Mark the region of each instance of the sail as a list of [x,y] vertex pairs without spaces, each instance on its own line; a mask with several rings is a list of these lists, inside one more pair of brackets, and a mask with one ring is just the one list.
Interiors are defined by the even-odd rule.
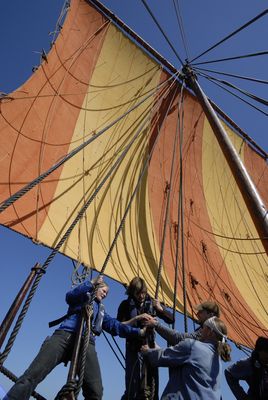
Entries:
[[[154,295],[161,256],[163,253],[160,298],[172,307],[174,286],[177,238],[183,238],[183,250],[179,245],[179,267],[177,309],[182,310],[183,299],[182,264],[185,268],[188,311],[191,316],[195,304],[208,299],[215,299],[221,306],[223,317],[228,324],[230,337],[237,342],[251,347],[257,336],[267,335],[268,321],[267,276],[267,254],[238,187],[234,172],[230,168],[198,101],[189,91],[182,90],[178,77],[165,70],[161,64],[100,11],[85,1],[73,0],[60,34],[40,66],[25,84],[1,100],[0,127],[1,202],[65,158],[68,154],[72,156],[0,215],[0,223],[42,244],[54,248],[87,202],[89,206],[60,250],[65,255],[99,271],[107,260],[105,275],[126,284],[137,274],[146,280],[150,293]],[[268,203],[268,177],[267,164],[262,153],[254,149],[228,122],[220,119],[264,202]],[[183,193],[183,227],[178,215],[180,193]],[[167,229],[163,230],[170,191]],[[174,164],[172,153],[177,145]],[[172,163],[175,171],[171,180]],[[164,231],[165,244],[162,252]],[[180,160],[179,147],[183,155]]]

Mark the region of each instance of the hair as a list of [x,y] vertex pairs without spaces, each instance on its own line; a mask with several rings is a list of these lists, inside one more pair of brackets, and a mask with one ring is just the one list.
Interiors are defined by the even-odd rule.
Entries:
[[92,284],[96,286],[96,290],[97,289],[104,287],[107,287],[109,290],[109,285],[104,281],[102,281],[98,283],[97,284],[99,277],[95,277],[97,278],[93,278],[91,281]]
[[222,320],[217,317],[212,317],[205,321],[204,326],[206,326],[213,331],[216,336],[217,340],[217,351],[222,360],[226,362],[231,360],[231,347],[226,343],[227,337],[227,328],[225,324]]
[[132,297],[140,293],[141,292],[146,292],[147,294],[147,286],[145,282],[142,278],[138,277],[134,277],[131,281],[126,291],[126,293],[127,295]]
[[205,310],[208,313],[219,318],[220,316],[220,308],[218,304],[216,302],[212,301],[205,301],[196,306],[196,310],[199,311]]
[[255,350],[256,352],[263,351],[267,352],[268,354],[268,338],[264,337],[258,337],[255,344]]
[[268,338],[264,337],[258,337],[256,341],[254,350],[252,351],[251,358],[251,362],[253,373],[253,374],[250,387],[251,393],[254,399],[260,399],[260,392],[261,382],[263,374],[263,367],[259,360],[259,352],[263,351],[268,353]]

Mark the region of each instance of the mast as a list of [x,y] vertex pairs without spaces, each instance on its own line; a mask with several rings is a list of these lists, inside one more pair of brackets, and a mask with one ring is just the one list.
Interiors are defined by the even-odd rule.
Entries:
[[207,118],[212,128],[225,157],[230,167],[234,174],[235,179],[247,206],[266,252],[268,255],[268,211],[255,186],[243,163],[224,128],[223,127],[217,115],[205,94],[198,83],[195,75],[189,65],[185,65],[183,72],[185,73],[187,85],[192,89],[200,103]]

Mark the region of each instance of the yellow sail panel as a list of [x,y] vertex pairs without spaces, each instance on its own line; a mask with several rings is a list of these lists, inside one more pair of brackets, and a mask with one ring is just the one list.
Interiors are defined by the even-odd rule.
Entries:
[[[188,310],[192,315],[194,305],[204,300],[213,299],[219,303],[232,340],[251,346],[258,335],[267,335],[267,258],[237,185],[200,106],[196,99],[186,91],[180,96],[181,89],[163,69],[107,19],[85,1],[73,0],[62,30],[47,59],[25,84],[1,103],[0,126],[0,165],[1,169],[0,202],[5,199],[60,160],[91,137],[92,142],[0,215],[0,223],[51,247],[55,247],[87,201],[91,201],[90,206],[60,250],[67,255],[99,270],[109,255],[105,274],[127,284],[136,274],[145,277],[150,294],[154,295],[164,233],[164,224],[169,191],[170,195],[161,279],[160,296],[171,307],[173,300],[177,238],[179,237],[179,267],[177,308],[181,309],[183,294],[182,267],[185,271]],[[268,204],[268,168],[264,160],[238,137],[234,131],[225,127],[263,198]],[[183,129],[183,139],[178,141],[172,183],[171,178],[172,157],[177,129]],[[179,194],[183,190],[183,226],[178,214]],[[122,119],[97,138],[97,134],[118,118]],[[111,254],[109,252],[121,223],[123,227]],[[143,171],[143,176],[128,212],[126,212]],[[180,167],[179,145],[182,145],[182,172]],[[178,109],[184,110],[179,122]],[[128,110],[146,100],[128,114]],[[120,163],[114,168],[120,156]]]
[[[209,216],[216,241],[225,264],[237,288],[244,299],[246,299],[249,307],[254,310],[257,317],[266,327],[268,326],[267,309],[268,305],[267,284],[266,277],[259,272],[264,271],[267,267],[267,256],[246,206],[237,184],[210,126],[206,120],[204,128],[203,151],[203,178],[205,193]],[[242,160],[244,162],[244,141],[233,132],[225,125],[226,130]],[[226,291],[226,300],[232,304],[235,300],[235,296],[230,291]],[[241,303],[240,310],[245,306]]]
[[[127,206],[144,164],[147,151],[155,98],[153,97],[131,113],[127,118],[119,122],[97,140],[64,165],[54,197],[58,201],[52,202],[42,227],[38,233],[38,241],[54,246],[82,206],[92,195],[105,176],[111,169],[139,128],[140,123],[144,120],[144,128],[115,173],[108,179],[108,183],[97,195],[87,213],[68,240],[64,248],[65,254],[97,269],[102,266]],[[90,81],[82,108],[77,121],[69,152],[89,137],[87,132],[96,132],[111,123],[140,101],[148,93],[154,90],[160,82],[161,70],[157,64],[151,60],[113,26],[109,26],[100,54]],[[153,273],[144,254],[143,244],[136,230],[139,223],[138,213],[143,219],[142,226],[148,225],[148,231],[150,235],[150,249],[154,248],[152,230],[149,210],[139,210],[137,195],[131,207],[130,216],[126,223],[124,230],[112,255],[112,261],[106,273],[115,279],[126,282],[137,273],[138,268],[151,284],[152,290],[155,285],[156,266],[155,262],[159,257],[157,248],[151,258],[154,265]],[[145,174],[143,186],[140,190],[146,197],[146,176]],[[145,198],[144,203],[148,204]]]

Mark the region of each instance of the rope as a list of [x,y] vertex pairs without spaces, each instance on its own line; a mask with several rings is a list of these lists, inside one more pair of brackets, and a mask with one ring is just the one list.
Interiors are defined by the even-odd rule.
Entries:
[[[139,177],[136,185],[129,202],[124,213],[121,221],[109,250],[102,267],[99,275],[103,275],[107,265],[112,253],[113,249],[115,246],[119,235],[124,225],[125,221],[125,220],[130,209],[132,203],[137,193],[143,177],[146,171],[154,149],[157,142],[157,140],[155,140],[150,152],[148,155],[143,168]],[[167,112],[163,120],[165,119],[168,114]],[[169,112],[171,104],[171,102],[168,109]],[[163,122],[164,121],[162,121],[160,129],[161,129]],[[158,134],[157,139],[159,136]]]
[[[178,218],[177,216],[178,222],[177,227],[176,244],[175,265],[174,289],[173,302],[173,319],[172,328],[175,329],[176,303],[177,297],[178,279],[178,275],[179,253],[179,249],[180,227],[180,220],[181,214],[180,216],[181,202],[181,196],[179,196],[178,203]],[[183,89],[183,85],[182,84],[178,108],[178,122],[176,135],[178,136],[179,134],[179,130],[180,126],[179,122],[180,114],[180,108],[182,104]],[[182,185],[181,172],[180,175],[180,192],[182,189]]]
[[255,17],[239,28],[234,31],[212,46],[205,51],[200,54],[190,61],[191,62],[195,61],[196,60],[202,56],[218,46],[230,38],[249,26],[250,25],[255,22],[259,19],[266,15],[268,13],[268,9],[266,9]]
[[159,29],[169,45],[180,62],[183,66],[183,62],[176,50],[168,38],[166,34],[155,17],[145,0],[141,0],[143,4],[152,18],[155,23]]
[[207,69],[200,67],[196,67],[195,69],[199,71],[199,70],[201,71],[213,73],[226,76],[233,77],[239,79],[250,81],[257,83],[268,84],[268,80],[263,80],[255,78],[233,74],[220,71],[218,71]]
[[184,114],[182,110],[182,114],[181,119],[179,118],[180,142],[180,199],[179,203],[181,208],[177,211],[180,212],[180,217],[181,225],[180,223],[181,233],[181,249],[182,271],[182,279],[183,293],[184,315],[184,326],[185,332],[188,332],[187,308],[187,300],[186,277],[185,260],[184,253],[184,218],[183,195],[183,151],[182,153],[183,147],[183,120]]
[[[125,369],[126,369],[119,357],[116,353],[106,334],[105,333],[104,331],[103,334],[110,348],[120,364],[124,370]],[[117,343],[116,344],[117,346]],[[120,350],[121,352],[121,349]],[[124,358],[125,360],[125,357]]]
[[81,150],[91,143],[125,117],[142,104],[148,99],[152,96],[162,87],[167,84],[170,80],[174,78],[177,74],[173,74],[169,79],[157,86],[158,87],[149,94],[142,100],[132,107],[127,111],[108,125],[102,129],[101,129],[99,133],[95,133],[94,135],[77,147],[64,157],[57,163],[31,182],[19,190],[7,199],[1,203],[0,209],[0,213],[2,212],[16,201],[42,181],[53,172],[67,161],[77,154]]
[[[170,203],[170,198],[172,190],[174,172],[175,160],[177,146],[178,136],[178,129],[177,131],[174,140],[173,152],[170,173],[169,182],[170,182],[168,191],[165,212],[164,223],[163,234],[160,253],[160,258],[159,263],[156,284],[155,297],[157,300],[161,281],[161,277],[163,268],[163,263],[164,251],[166,239],[166,232],[169,219]],[[170,104],[172,104],[174,97],[173,98]],[[167,116],[166,114],[165,119]]]
[[[47,268],[58,252],[63,244],[68,238],[78,222],[82,217],[89,206],[105,183],[112,174],[114,170],[118,167],[139,134],[143,130],[143,125],[142,125],[123,152],[109,171],[100,183],[92,195],[83,206],[74,220],[54,249],[52,251],[42,266],[39,273],[36,278],[34,282],[20,314],[4,351],[0,357],[0,365],[4,363],[13,345],[15,340],[31,302],[36,291],[40,281]],[[115,246],[117,238],[122,228],[125,219],[127,215],[128,210],[127,210],[118,230],[109,252],[103,265],[101,272],[103,274],[107,264],[113,248]],[[133,201],[134,193],[131,201]],[[145,170],[143,170],[144,175]],[[146,123],[146,119],[144,123]]]
[[202,65],[212,63],[216,63],[226,61],[241,59],[246,58],[255,57],[263,55],[267,55],[268,53],[268,51],[260,51],[262,52],[252,53],[251,53],[243,55],[231,57],[224,58],[220,59],[212,60],[204,62],[195,63],[191,64],[194,66],[198,65]]
[[224,85],[234,89],[248,97],[258,102],[267,106],[268,106],[268,101],[265,99],[255,95],[234,85],[227,81],[218,79],[214,77],[209,76],[210,79],[217,82],[221,83]]
[[[18,379],[18,377],[9,370],[6,368],[2,366],[0,366],[0,371],[9,379],[15,383]],[[35,391],[33,391],[31,395],[33,397],[37,400],[46,400],[46,399]]]
[[233,96],[237,98],[246,104],[255,109],[266,116],[268,116],[268,113],[267,113],[261,109],[255,106],[251,103],[247,101],[221,85],[214,80],[210,78],[211,77],[204,75],[206,74],[196,73],[201,76],[202,76],[206,79],[213,83],[214,84],[227,92]]
[[87,316],[86,321],[86,329],[84,334],[84,338],[80,358],[81,363],[80,365],[79,378],[75,392],[75,399],[77,398],[82,387],[84,378],[84,374],[86,365],[86,359],[87,351],[89,343],[90,335],[90,319],[93,314],[93,302],[96,296],[96,293],[98,286],[96,286],[92,297],[89,305],[85,307],[84,313],[85,311]]
[[188,60],[189,58],[189,51],[186,38],[185,32],[183,24],[183,21],[178,0],[177,1],[173,0],[173,3],[177,19],[181,35],[183,44],[187,58]]

